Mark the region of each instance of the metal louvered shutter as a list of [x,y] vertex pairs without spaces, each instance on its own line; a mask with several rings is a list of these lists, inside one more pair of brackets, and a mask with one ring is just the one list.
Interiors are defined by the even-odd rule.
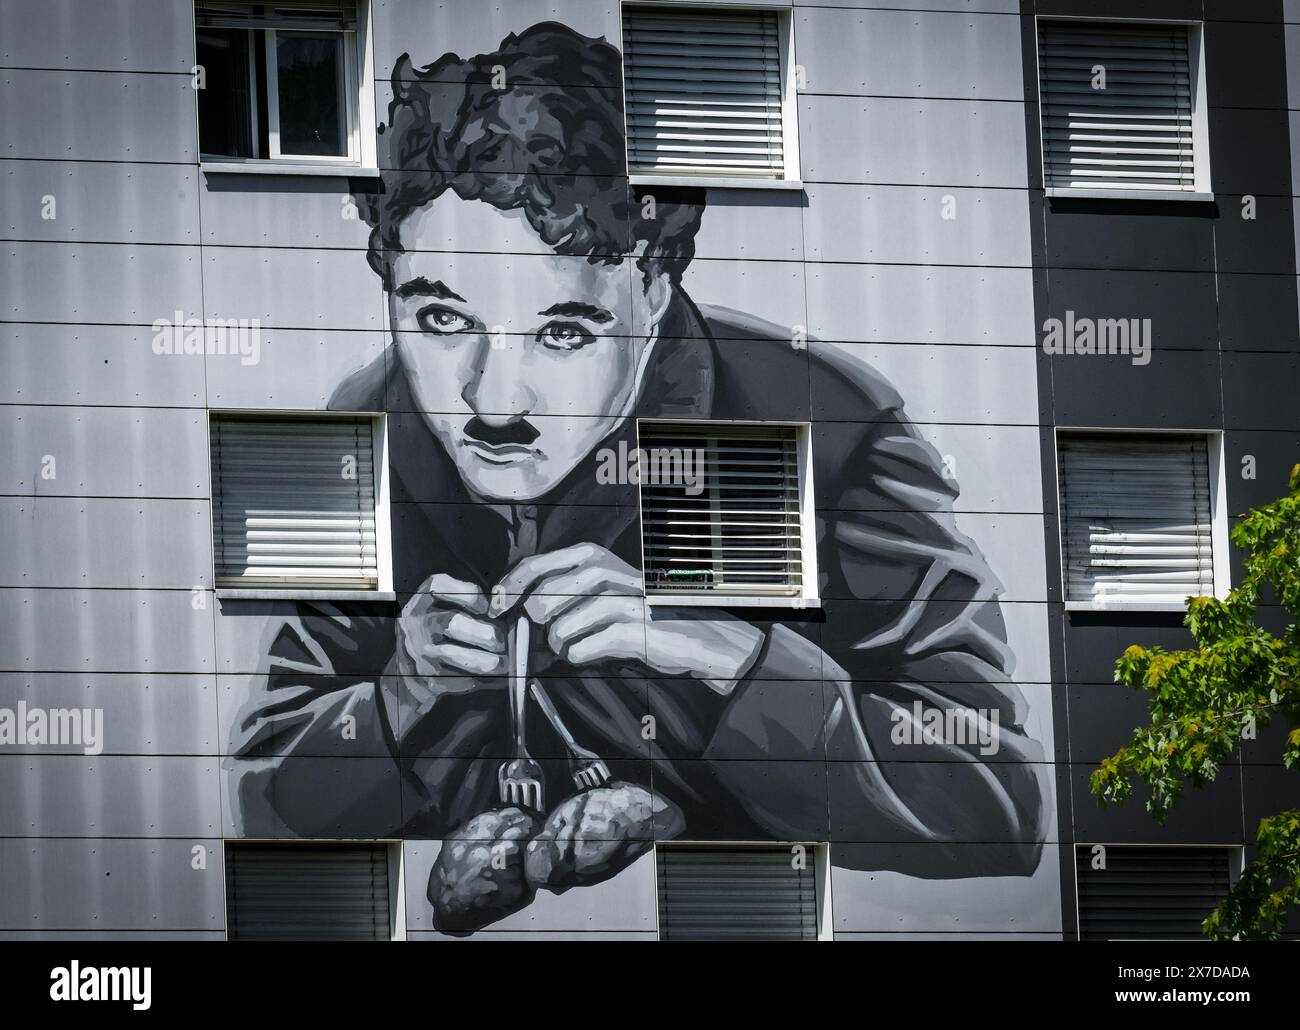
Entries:
[[649,593],[715,593],[731,595],[798,595],[803,584],[802,535],[797,428],[788,426],[737,426],[694,423],[671,424],[640,423],[640,470],[645,587]]
[[1093,869],[1092,846],[1078,846],[1076,853],[1080,939],[1202,939],[1201,922],[1230,890],[1230,850],[1220,847],[1105,846],[1105,869]]
[[[1103,190],[1197,191],[1197,178],[1193,90],[1192,30],[1187,25],[1114,22],[1040,20],[1038,31],[1040,89],[1045,187]],[[1105,88],[1094,88],[1095,69],[1103,70]]]
[[627,8],[623,15],[624,67],[629,172],[644,172],[784,178],[784,163],[781,42],[779,17],[775,12]]
[[659,935],[662,940],[817,940],[817,912],[815,850],[808,846],[803,853],[807,868],[796,868],[790,846],[745,846],[707,847],[659,845],[657,852]]
[[285,419],[214,416],[211,425],[211,462],[215,568],[218,585],[302,585],[367,589],[378,585],[372,422],[369,418]]
[[390,924],[388,861],[386,845],[285,844],[236,844],[226,848],[227,923],[229,940],[390,940]]
[[247,0],[197,0],[195,12],[196,24],[199,28],[274,28],[282,30],[333,30],[356,31],[358,19],[355,0],[277,0],[271,3],[258,3]]
[[1087,602],[1100,609],[1117,604],[1182,603],[1186,597],[1215,594],[1211,506],[1207,444],[1204,437],[1060,437],[1058,444],[1066,602]]

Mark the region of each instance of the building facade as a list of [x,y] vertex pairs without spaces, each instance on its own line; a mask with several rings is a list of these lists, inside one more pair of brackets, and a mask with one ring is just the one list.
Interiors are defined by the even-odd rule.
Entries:
[[1183,597],[1226,593],[1240,571],[1227,536],[1237,514],[1279,496],[1300,453],[1295,124],[1300,105],[1300,4],[1275,0],[877,0],[849,3],[389,0],[6,0],[0,7],[2,209],[0,367],[0,938],[37,939],[310,936],[569,939],[776,935],[823,939],[1044,939],[1188,934],[1248,857],[1259,818],[1295,803],[1272,727],[1159,827],[1140,807],[1098,808],[1087,775],[1144,720],[1143,698],[1112,683],[1113,660],[1131,643],[1184,647]]

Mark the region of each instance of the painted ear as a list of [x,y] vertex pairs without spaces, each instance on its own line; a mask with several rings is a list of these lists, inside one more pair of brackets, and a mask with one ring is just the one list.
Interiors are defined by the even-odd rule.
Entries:
[[656,329],[664,316],[671,300],[672,288],[669,276],[662,271],[655,274],[646,288],[646,297],[650,307],[650,322]]

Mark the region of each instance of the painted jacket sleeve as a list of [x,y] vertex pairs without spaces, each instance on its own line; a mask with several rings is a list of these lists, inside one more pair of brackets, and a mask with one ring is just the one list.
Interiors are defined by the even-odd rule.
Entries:
[[[871,868],[890,867],[890,855],[906,854],[905,872],[929,876],[1028,873],[1036,866],[1050,808],[1041,747],[1025,733],[1026,705],[1009,679],[1013,663],[997,598],[1001,588],[973,543],[956,529],[951,511],[956,486],[944,477],[940,457],[902,417],[875,423],[845,463],[852,476],[820,524],[823,594],[842,599],[830,608],[818,642],[779,624],[722,718],[710,744],[709,757],[727,759],[774,732],[770,690],[753,689],[758,681],[807,678],[809,668],[821,670],[825,714],[818,739],[807,740],[810,752],[828,757],[829,792],[839,838],[862,842],[970,844],[974,847],[882,848]],[[997,748],[924,739],[918,728],[904,747],[893,735],[910,729],[916,713],[955,711],[967,719],[997,713]],[[781,811],[781,798],[807,805],[797,790],[764,789],[764,796],[746,801],[760,823],[788,835],[797,810]]]
[[[301,604],[295,616],[273,627],[265,652],[265,676],[257,679],[249,699],[232,728],[231,765],[235,792],[248,833],[264,823],[300,835],[385,836],[434,817],[434,800],[401,748],[402,706],[396,691],[393,620],[329,603]],[[444,736],[486,732],[485,723],[450,710],[458,705],[483,704],[482,698],[472,695],[439,698],[437,717],[422,719],[418,734],[437,724],[448,728]],[[422,742],[440,754],[460,754],[472,749],[472,742],[448,739]]]

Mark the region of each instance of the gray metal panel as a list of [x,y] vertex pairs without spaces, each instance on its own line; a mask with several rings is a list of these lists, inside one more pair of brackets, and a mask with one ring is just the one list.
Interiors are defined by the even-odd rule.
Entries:
[[389,884],[387,848],[383,845],[294,844],[290,845],[244,844],[227,847],[225,859],[228,938],[234,940],[390,940]]
[[[211,677],[166,674],[36,673],[0,673],[0,707],[16,710],[17,702],[25,699],[29,711],[35,707],[50,709],[103,709],[103,754],[210,755],[220,754],[217,714],[217,689]],[[63,745],[11,744],[5,749],[17,752],[44,752],[83,753],[84,748],[71,743]]]
[[197,243],[199,206],[195,170],[186,166],[107,162],[16,160],[0,160],[0,209],[7,215],[1,228],[7,238],[26,240],[126,242],[139,243]]
[[0,7],[0,63],[7,67],[52,68],[130,72],[183,72],[188,80],[193,60],[193,5],[185,0],[76,0],[6,0]]
[[37,587],[84,587],[191,588],[211,585],[211,518],[207,501],[181,500],[54,497],[0,497],[0,586]]
[[994,843],[833,844],[831,850],[832,911],[837,938],[840,932],[870,932],[912,935],[942,933],[1060,933],[1062,924],[1059,876],[1059,844],[1044,844],[1039,862],[1031,877],[994,876],[925,879],[903,875],[887,867],[899,864],[917,866],[916,850],[943,850],[970,867],[996,868],[1001,863],[1013,864],[1009,849]]
[[204,405],[204,360],[202,356],[154,353],[152,327],[103,326],[14,323],[0,327],[0,400],[8,404],[91,405],[159,407]]
[[801,262],[698,259],[692,263],[683,284],[696,302],[703,304],[715,303],[773,323],[782,328],[809,325],[804,299],[804,266]]
[[[804,214],[805,198],[799,191],[728,188],[709,190],[700,230],[695,239],[696,257],[772,260],[801,260],[804,256]],[[654,187],[646,187],[646,195],[654,195]]]
[[660,939],[668,940],[815,940],[817,936],[817,900],[815,850],[804,849],[805,865],[792,860],[791,847],[734,847],[724,848],[661,845],[657,850]]
[[382,329],[385,301],[380,281],[368,267],[364,252],[356,251],[204,246],[203,250],[204,312],[207,318],[259,319],[262,328],[291,328],[349,330]]
[[1026,269],[831,264],[810,264],[807,277],[809,331],[822,340],[876,342],[979,344],[1005,346],[1035,346],[1032,279]]
[[973,189],[809,184],[806,188],[808,206],[803,220],[809,261],[1016,266],[1027,268],[1031,265],[1029,209],[1023,192],[1003,189]]
[[0,244],[0,308],[11,321],[111,323],[150,326],[160,319],[175,321],[178,310],[186,320],[200,315],[201,289],[199,248],[117,244],[45,243]]
[[[9,939],[56,939],[59,931],[70,932],[68,939],[126,939],[147,930],[151,941],[170,934],[219,933],[224,929],[224,890],[221,840],[208,838],[138,840],[101,838],[84,839],[0,838],[0,868],[5,870],[6,890],[0,893],[0,928],[27,933]],[[197,859],[204,868],[194,868]]]
[[1021,105],[986,101],[839,97],[806,95],[798,97],[802,177],[809,182],[874,183],[1025,188],[1027,184],[1024,114]]
[[269,329],[261,332],[255,354],[210,355],[206,357],[208,403],[215,408],[272,408],[302,410],[324,410],[339,383],[350,374],[380,359],[387,341],[386,334],[378,331],[324,331]]
[[113,161],[194,162],[197,156],[197,106],[189,75],[149,75],[72,71],[10,70],[0,73],[0,157]]
[[0,669],[13,670],[136,672],[210,672],[214,663],[209,596],[205,600],[206,608],[195,608],[191,591],[32,589],[0,589],[0,623],[6,630],[0,637]]
[[217,760],[210,757],[43,755],[0,755],[0,836],[71,837],[83,834],[107,837],[180,837],[211,838],[220,832]]
[[[1022,102],[1021,47],[1019,18],[953,13],[809,8],[798,12],[795,18],[796,62],[805,69],[807,93],[902,97],[910,96]],[[853,54],[853,60],[844,60],[845,52]]]
[[365,250],[371,229],[359,214],[346,177],[282,176],[204,173],[199,198],[201,202],[204,244],[311,248],[329,247]]
[[1107,846],[1105,850],[1105,869],[1093,869],[1092,847],[1083,844],[1076,849],[1080,939],[1099,940],[1133,939],[1138,940],[1202,940],[1201,922],[1230,889],[1230,856],[1228,848],[1176,847],[1172,848]]
[[[0,449],[0,493],[76,496],[208,497],[207,422],[204,413],[178,409],[7,406],[0,410],[0,437],[7,445]],[[186,360],[170,356],[157,361]]]

